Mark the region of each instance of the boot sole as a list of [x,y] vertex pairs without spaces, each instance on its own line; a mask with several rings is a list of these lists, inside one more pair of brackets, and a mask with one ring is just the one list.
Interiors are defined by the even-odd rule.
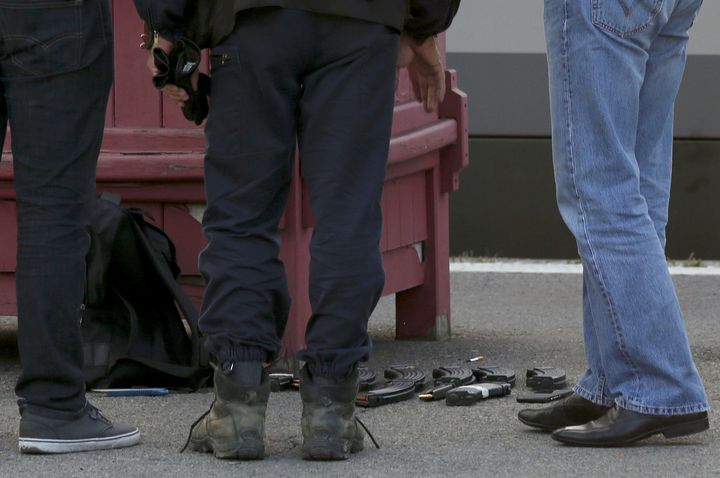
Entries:
[[320,439],[318,440],[304,440],[302,448],[302,458],[306,460],[315,461],[339,461],[349,459],[350,455],[362,451],[364,447],[363,441],[355,441],[339,439],[332,440],[326,439]]
[[558,437],[553,434],[552,438],[560,442],[576,446],[597,447],[618,447],[627,446],[655,435],[661,434],[667,439],[669,439],[687,436],[703,432],[709,429],[709,419],[705,417],[700,419],[675,425],[665,426],[645,433],[645,434],[622,441],[599,443],[587,442],[566,437]]
[[129,447],[139,443],[141,436],[138,430],[121,435],[109,437],[68,440],[26,438],[20,437],[18,441],[19,451],[24,454],[56,454],[80,452],[115,449]]
[[264,444],[244,444],[238,447],[229,449],[221,449],[217,444],[213,444],[212,440],[207,441],[201,441],[195,442],[191,441],[190,445],[190,449],[197,452],[212,453],[217,459],[234,460],[261,460],[265,458],[265,451]]

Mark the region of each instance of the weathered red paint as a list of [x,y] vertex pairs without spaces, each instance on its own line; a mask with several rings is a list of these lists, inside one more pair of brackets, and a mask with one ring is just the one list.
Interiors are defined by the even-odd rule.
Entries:
[[[402,74],[397,95],[389,162],[382,201],[384,227],[381,243],[387,277],[384,294],[397,294],[397,338],[441,338],[448,335],[450,322],[448,213],[449,193],[457,189],[459,172],[468,162],[467,121],[467,98],[458,88],[454,72],[447,72],[448,94],[439,114],[428,114],[413,98],[409,80]],[[144,64],[146,56],[138,47],[141,24],[130,5],[116,1],[113,6],[116,34],[116,77],[107,117],[105,137],[97,174],[98,190],[120,193],[126,202],[150,210],[155,221],[164,228],[176,243],[179,262],[183,271],[183,285],[199,305],[202,297],[202,284],[197,265],[197,254],[206,244],[197,218],[204,202],[202,161],[204,145],[202,131],[184,120],[175,106],[166,102],[151,86]],[[297,166],[282,225],[282,258],[286,266],[293,299],[290,319],[284,340],[284,352],[287,356],[302,347],[305,328],[311,312],[308,297],[309,244],[314,220]],[[16,235],[12,164],[7,153],[0,170],[0,314],[15,315],[14,282]]]

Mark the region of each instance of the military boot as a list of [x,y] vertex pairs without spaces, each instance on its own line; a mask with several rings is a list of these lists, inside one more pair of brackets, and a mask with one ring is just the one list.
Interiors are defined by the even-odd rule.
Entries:
[[303,436],[302,457],[307,460],[343,460],[348,459],[351,453],[356,453],[364,449],[363,434],[354,416],[355,408],[355,400],[358,389],[358,373],[356,369],[346,381],[338,382],[322,377],[312,377],[305,366],[301,371],[301,384],[300,388],[303,407],[301,426]]
[[[192,427],[187,444],[191,450],[203,452],[213,452],[216,458],[225,459],[256,460],[264,458],[264,424],[268,400],[270,393],[270,382],[259,362],[239,362],[235,363],[226,363],[221,367],[217,367],[214,374],[215,399],[209,411],[198,420]],[[248,375],[255,375],[258,380],[242,380]]]

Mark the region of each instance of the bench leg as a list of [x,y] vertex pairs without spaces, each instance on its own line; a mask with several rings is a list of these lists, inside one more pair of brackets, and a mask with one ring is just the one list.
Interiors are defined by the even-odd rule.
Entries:
[[426,174],[427,192],[428,238],[424,247],[425,281],[419,286],[396,294],[396,339],[421,339],[440,340],[447,339],[451,336],[450,319],[450,285],[449,262],[449,194],[441,191],[440,173],[437,167]]

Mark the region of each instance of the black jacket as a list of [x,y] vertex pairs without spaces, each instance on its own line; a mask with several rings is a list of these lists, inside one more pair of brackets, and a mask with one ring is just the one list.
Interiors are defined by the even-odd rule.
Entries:
[[141,17],[163,36],[172,39],[179,37],[189,29],[189,20],[199,10],[219,36],[229,34],[234,25],[234,13],[247,9],[271,6],[300,9],[319,13],[343,16],[384,24],[400,31],[405,31],[419,41],[448,28],[458,9],[460,0],[135,0],[136,6]]

